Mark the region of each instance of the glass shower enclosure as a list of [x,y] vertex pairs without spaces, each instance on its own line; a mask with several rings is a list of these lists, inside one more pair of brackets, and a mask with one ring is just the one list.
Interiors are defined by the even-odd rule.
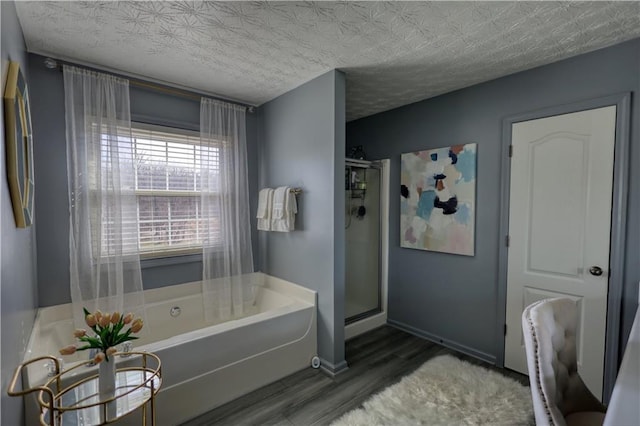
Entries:
[[345,210],[346,260],[345,267],[346,271],[345,292],[345,324],[350,324],[381,312],[381,291],[380,268],[381,244],[381,166],[375,162],[360,160],[347,159],[345,170]]

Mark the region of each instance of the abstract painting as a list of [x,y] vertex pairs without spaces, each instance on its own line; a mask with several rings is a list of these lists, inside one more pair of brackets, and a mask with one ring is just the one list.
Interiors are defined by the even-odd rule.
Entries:
[[401,159],[401,247],[411,248],[470,256],[474,256],[476,167],[476,156],[477,144],[474,143],[402,154]]

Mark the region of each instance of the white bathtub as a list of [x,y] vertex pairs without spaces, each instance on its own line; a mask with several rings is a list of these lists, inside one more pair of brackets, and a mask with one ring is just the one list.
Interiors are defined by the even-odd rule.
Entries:
[[[202,313],[201,284],[198,282],[145,291],[147,318],[140,340],[133,341],[135,350],[153,352],[161,358],[163,383],[157,399],[157,419],[160,425],[176,425],[258,388],[309,366],[317,351],[316,293],[295,284],[260,273],[255,273],[247,276],[256,287],[256,311],[250,316],[213,325],[205,326]],[[57,355],[60,348],[74,342],[71,304],[40,308],[25,356],[25,360],[48,354]],[[23,378],[25,388],[36,386],[44,381],[47,373],[45,365],[37,365],[29,368]],[[63,358],[66,368],[88,359],[88,352],[84,351]],[[37,409],[33,398],[27,398],[27,424],[36,424]],[[171,316],[170,310],[178,306],[182,312],[176,317]],[[81,374],[95,373],[89,369],[79,368]]]

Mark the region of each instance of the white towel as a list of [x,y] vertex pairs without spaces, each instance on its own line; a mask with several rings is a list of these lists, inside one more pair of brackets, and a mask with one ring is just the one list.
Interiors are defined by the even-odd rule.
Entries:
[[272,220],[280,219],[284,219],[285,206],[285,202],[287,194],[288,194],[289,188],[285,186],[275,188],[273,199],[273,205],[271,215]]
[[264,188],[259,191],[259,197],[258,204],[257,213],[256,217],[260,219],[264,219],[269,217],[271,211],[267,208],[268,206],[268,193],[273,190],[270,188]]
[[259,192],[259,196],[257,214],[257,229],[260,230],[267,231],[271,230],[271,216],[274,190],[270,188],[264,188]]
[[295,216],[297,212],[297,204],[295,195],[291,191],[289,187],[279,187],[274,191],[273,208],[271,222],[271,230],[279,232],[289,232],[295,230]]
[[290,188],[287,192],[286,202],[285,207],[285,211],[286,213],[295,215],[298,212],[297,207],[297,202],[296,197],[292,190]]

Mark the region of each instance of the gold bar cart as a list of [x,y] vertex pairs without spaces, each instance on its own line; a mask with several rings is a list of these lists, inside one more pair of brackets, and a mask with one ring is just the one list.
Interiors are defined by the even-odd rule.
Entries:
[[[98,375],[96,370],[95,374],[73,381],[72,376],[82,372],[81,368],[92,364],[92,360],[82,363],[61,372],[59,360],[53,356],[44,356],[33,359],[19,365],[15,371],[7,392],[9,396],[22,396],[38,391],[36,399],[40,408],[40,424],[44,426],[61,426],[64,418],[76,416],[77,424],[90,425],[102,425],[112,423],[142,407],[142,424],[155,426],[155,398],[162,384],[160,359],[154,354],[145,352],[114,353],[115,357],[123,357],[118,362],[116,373],[116,389],[113,397],[100,400],[98,389]],[[55,364],[55,374],[46,381],[43,385],[21,390],[15,389],[22,372],[28,365],[47,359]]]

